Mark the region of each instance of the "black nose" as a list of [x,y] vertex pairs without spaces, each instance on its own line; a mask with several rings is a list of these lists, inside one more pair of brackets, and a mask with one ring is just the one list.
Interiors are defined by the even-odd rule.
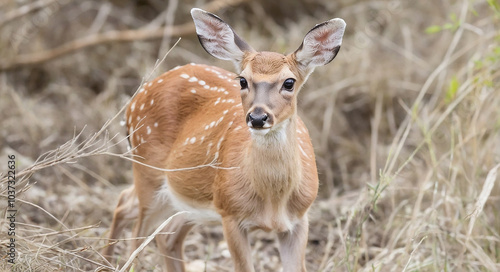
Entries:
[[253,128],[263,128],[264,125],[266,120],[268,120],[268,114],[263,112],[262,110],[255,110],[255,111],[248,114],[247,118],[247,122],[251,122]]

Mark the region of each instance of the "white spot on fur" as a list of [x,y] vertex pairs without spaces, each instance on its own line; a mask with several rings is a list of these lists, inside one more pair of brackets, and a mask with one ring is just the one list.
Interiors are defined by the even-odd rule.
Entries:
[[211,148],[213,144],[212,143],[211,141],[210,143],[208,143],[207,147],[207,151],[206,155],[208,156],[210,153]]
[[209,89],[211,87],[207,85],[202,86],[206,89]]
[[144,108],[145,104],[142,104],[140,107],[141,112]]
[[181,74],[180,77],[186,79],[188,79],[190,76],[186,74]]
[[150,135],[151,133],[151,129],[148,125],[146,129],[147,129],[147,135]]
[[194,88],[193,90],[192,88],[191,93],[196,94],[196,90]]
[[130,108],[131,110],[132,113],[134,111],[136,102],[133,102]]
[[128,121],[129,126],[130,125],[132,121],[132,116],[129,116]]
[[154,125],[154,127],[158,127],[158,122],[155,122]]
[[120,122],[120,126],[125,126],[126,122],[125,120],[121,120]]
[[216,123],[217,122],[213,121],[210,123],[210,128],[214,127]]
[[189,78],[188,82],[195,82],[199,80],[195,77],[190,77],[192,78]]
[[165,80],[161,79],[160,79],[156,82],[159,83],[161,83]]
[[217,120],[216,125],[217,125],[221,123],[224,117],[221,117]]
[[136,120],[137,119],[138,122],[141,118],[140,117],[140,116],[137,116]]
[[224,110],[223,113],[224,115],[228,113],[229,110]]
[[152,82],[149,82],[147,86],[150,87],[152,86]]
[[237,84],[233,84],[234,87],[238,87],[238,85]]
[[239,130],[243,127],[239,126],[235,128],[234,131],[238,131]]
[[138,93],[142,93],[145,89],[143,88],[141,88]]
[[154,103],[154,99],[153,99],[150,101],[150,105],[153,105]]
[[203,86],[207,83],[205,81],[201,80],[199,80],[198,83],[202,86]]
[[194,144],[196,141],[196,137],[192,137],[189,142],[192,144]]
[[202,136],[200,140],[201,142],[202,144],[205,138],[205,136]]
[[205,130],[208,130],[209,129],[209,125],[206,125],[205,128]]
[[224,94],[227,95],[230,93],[226,91],[225,90]]
[[221,145],[223,140],[224,140],[224,139],[223,135],[219,140],[217,146],[217,151],[220,150]]
[[172,69],[170,70],[174,71],[180,68],[182,66],[177,66]]

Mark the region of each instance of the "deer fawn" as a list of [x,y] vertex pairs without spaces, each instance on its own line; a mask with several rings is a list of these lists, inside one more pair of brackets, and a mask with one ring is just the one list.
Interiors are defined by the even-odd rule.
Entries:
[[[133,163],[134,186],[123,191],[114,214],[109,239],[116,239],[127,222],[138,219],[133,233],[134,237],[146,237],[162,222],[177,211],[190,211],[174,218],[164,231],[172,233],[159,235],[155,237],[167,271],[184,271],[183,254],[183,241],[193,224],[220,221],[236,271],[254,271],[247,232],[256,229],[276,232],[280,243],[280,254],[284,271],[306,271],[305,254],[308,232],[307,211],[317,196],[318,180],[314,152],[306,127],[297,114],[297,96],[303,84],[316,66],[325,65],[334,59],[340,48],[345,26],[343,19],[332,19],[316,26],[308,32],[299,48],[289,55],[270,52],[257,52],[238,36],[231,27],[215,15],[199,9],[191,9],[200,43],[209,54],[220,59],[233,61],[241,72],[237,75],[216,67],[193,64],[175,68],[143,86],[127,108],[126,117],[130,142],[140,163]],[[169,169],[193,168],[189,170],[166,172],[142,164]],[[105,248],[104,256],[113,256],[113,244]],[[195,167],[216,162],[215,167]],[[140,244],[141,240],[134,240],[134,248]]]

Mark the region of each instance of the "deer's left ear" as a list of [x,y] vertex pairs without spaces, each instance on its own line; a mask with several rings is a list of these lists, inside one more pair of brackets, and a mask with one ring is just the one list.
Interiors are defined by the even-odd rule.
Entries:
[[311,69],[317,66],[321,66],[329,63],[334,59],[340,49],[343,35],[345,30],[346,24],[343,19],[336,18],[317,25],[307,33],[301,45],[294,53],[296,61],[302,66],[307,69]]

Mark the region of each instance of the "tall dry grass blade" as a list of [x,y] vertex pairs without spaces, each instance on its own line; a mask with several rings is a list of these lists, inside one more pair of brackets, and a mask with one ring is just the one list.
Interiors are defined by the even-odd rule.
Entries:
[[379,129],[381,121],[382,110],[383,102],[383,93],[378,93],[376,98],[375,111],[375,116],[372,118],[371,123],[372,131],[371,136],[370,159],[370,175],[372,184],[375,184],[377,179],[377,168],[376,170],[377,164],[377,146],[379,133]]
[[470,219],[466,236],[462,246],[462,251],[458,260],[458,268],[462,265],[464,255],[468,248],[473,255],[480,254],[469,245],[470,238],[477,218],[482,211],[486,202],[488,199],[494,186],[494,184],[497,178],[497,174],[500,164],[498,164],[490,170],[483,185],[482,190],[477,199],[473,209],[468,217]]
[[467,232],[466,243],[470,238],[475,222],[477,218],[482,211],[486,202],[488,199],[494,186],[497,176],[498,169],[500,166],[498,163],[495,167],[490,170],[483,185],[482,191],[481,192],[477,199],[473,210],[469,216],[470,219]]
[[327,242],[325,247],[325,251],[323,255],[323,257],[319,266],[318,271],[326,271],[326,267],[329,259],[330,253],[333,248],[334,244],[334,229],[332,225],[333,224],[328,224],[328,231]]
[[415,249],[411,252],[408,260],[403,270],[401,271],[403,272],[407,270],[413,256],[416,251],[422,243],[427,237],[428,236],[424,236],[419,242],[416,246]]

